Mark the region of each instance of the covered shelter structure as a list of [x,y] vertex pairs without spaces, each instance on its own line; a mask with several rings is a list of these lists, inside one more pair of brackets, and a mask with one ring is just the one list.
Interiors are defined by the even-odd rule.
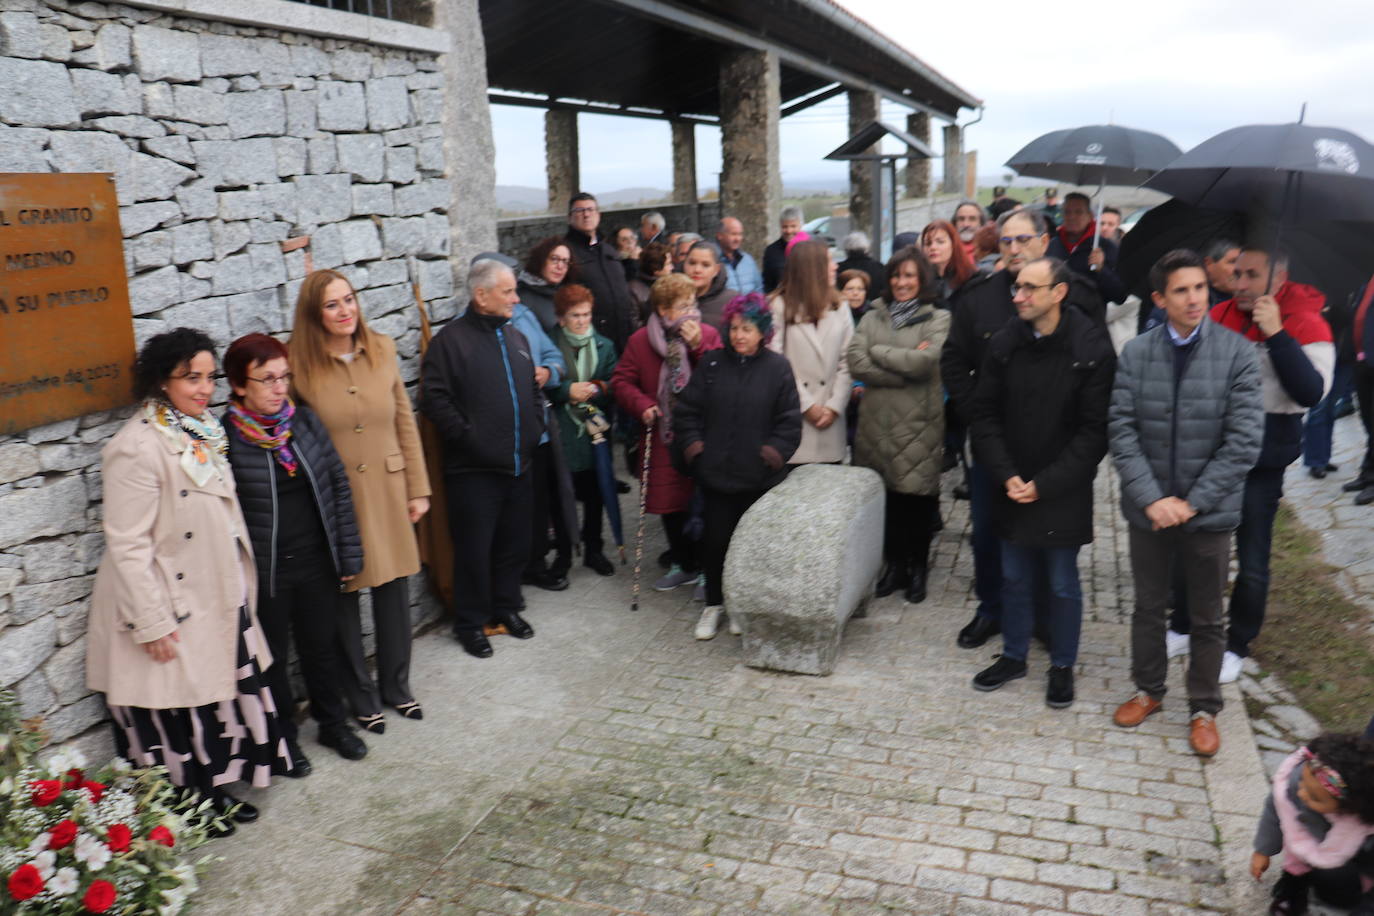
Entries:
[[[881,99],[908,109],[907,133],[928,145],[931,118],[945,122],[945,152],[959,151],[945,166],[962,172],[962,141],[957,121],[961,110],[982,108],[982,101],[831,0],[770,0],[745,4],[730,0],[480,0],[480,12],[486,48],[490,103],[544,108],[550,210],[560,211],[579,184],[577,115],[584,112],[666,120],[672,125],[674,200],[697,201],[695,125],[719,124],[722,139],[721,208],[743,222],[748,247],[759,255],[780,204],[779,119],[847,93],[852,133],[877,118]],[[870,170],[861,161],[851,164],[851,216],[867,223],[873,196]]]

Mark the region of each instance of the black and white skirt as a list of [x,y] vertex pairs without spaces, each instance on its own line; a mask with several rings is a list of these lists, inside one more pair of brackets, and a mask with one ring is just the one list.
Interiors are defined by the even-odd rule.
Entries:
[[136,766],[166,766],[170,782],[209,795],[215,789],[241,780],[257,787],[269,786],[273,774],[283,774],[291,768],[273,697],[262,677],[258,648],[264,645],[263,635],[253,628],[246,606],[239,609],[239,629],[237,645],[237,692],[233,699],[191,708],[155,709],[111,705],[118,753]]

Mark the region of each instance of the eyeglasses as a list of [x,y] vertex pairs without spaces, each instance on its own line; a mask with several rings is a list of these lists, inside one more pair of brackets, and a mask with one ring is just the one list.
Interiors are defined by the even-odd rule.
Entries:
[[1015,283],[1011,285],[1010,290],[1013,296],[1023,293],[1030,294],[1038,290],[1050,288],[1057,284],[1052,283],[1039,285],[1026,283]]
[[547,260],[549,264],[559,265],[569,265],[571,261],[569,257],[551,256]]
[[247,377],[248,380],[258,383],[268,388],[275,388],[281,385],[285,385],[289,386],[293,379],[293,373],[287,373],[281,376],[266,376],[261,378]]
[[999,239],[1001,246],[1010,246],[1013,242],[1023,247],[1038,237],[1033,234],[1024,234],[1015,236],[1004,236]]
[[570,213],[573,215],[578,215],[598,212],[598,208],[593,206],[591,207],[579,207],[571,209]]

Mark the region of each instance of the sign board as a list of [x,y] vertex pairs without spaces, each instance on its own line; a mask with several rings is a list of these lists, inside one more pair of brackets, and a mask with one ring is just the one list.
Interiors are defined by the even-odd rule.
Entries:
[[109,174],[0,174],[0,434],[12,434],[23,429],[130,403],[135,348],[114,179]]

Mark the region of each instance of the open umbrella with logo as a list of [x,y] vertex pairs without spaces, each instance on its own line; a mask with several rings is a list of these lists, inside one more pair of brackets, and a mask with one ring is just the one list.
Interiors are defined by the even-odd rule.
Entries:
[[[1115,125],[1091,125],[1082,127],[1052,131],[1030,142],[1007,161],[1006,165],[1022,175],[1083,186],[1096,183],[1099,187],[1096,218],[1099,224],[1103,205],[1102,189],[1108,184],[1136,186],[1179,157],[1182,151],[1167,138],[1151,132]],[[1095,230],[1093,247],[1097,247],[1098,238]]]
[[[1256,237],[1252,227],[1248,243],[1276,249],[1294,247],[1308,234],[1328,235],[1334,244],[1347,240],[1339,225],[1374,223],[1374,147],[1360,136],[1343,129],[1305,124],[1297,123],[1235,127],[1206,140],[1145,182],[1145,186],[1159,190],[1197,207],[1243,214],[1251,227],[1266,222],[1273,230],[1264,237]],[[1368,276],[1371,257],[1361,252],[1352,268]],[[1312,278],[1318,287],[1329,288],[1333,282],[1326,278]],[[1271,259],[1271,271],[1278,266]]]

